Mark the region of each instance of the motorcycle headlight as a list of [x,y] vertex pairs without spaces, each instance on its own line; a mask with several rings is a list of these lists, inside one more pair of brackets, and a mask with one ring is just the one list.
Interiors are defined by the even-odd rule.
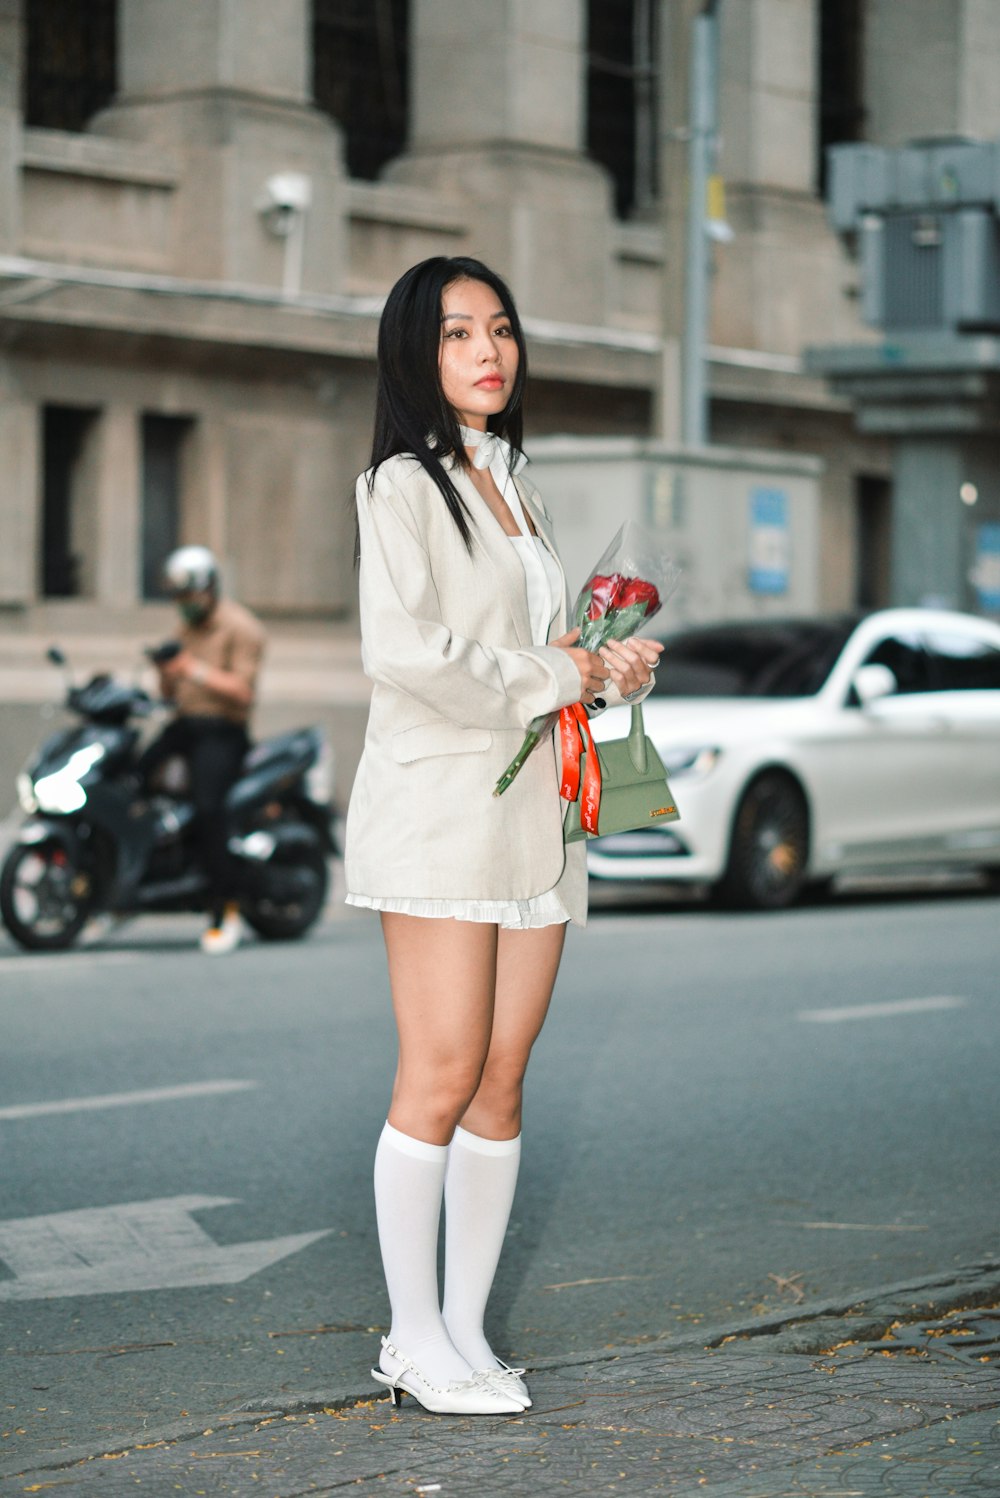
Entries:
[[723,751],[716,746],[683,746],[659,751],[668,776],[693,776],[702,777],[708,774],[720,758]]
[[38,808],[43,812],[51,814],[67,814],[81,809],[86,803],[86,793],[77,779],[69,777],[64,770],[42,778],[36,783],[35,790]]
[[29,815],[33,815],[38,809],[38,804],[34,789],[33,781],[27,772],[20,772],[16,779],[16,788],[18,801],[23,811]]
[[49,775],[40,778],[34,785],[34,794],[40,811],[52,814],[68,814],[79,810],[86,804],[87,794],[81,782],[86,773],[105,755],[105,747],[98,742],[75,752],[63,767]]

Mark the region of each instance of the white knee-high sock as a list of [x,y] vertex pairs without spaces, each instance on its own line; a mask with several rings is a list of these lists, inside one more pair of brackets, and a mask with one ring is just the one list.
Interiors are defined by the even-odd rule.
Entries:
[[484,1335],[483,1320],[512,1208],[520,1160],[521,1137],[500,1141],[480,1137],[458,1127],[449,1146],[445,1187],[446,1234],[444,1320],[454,1345],[474,1369],[489,1369],[498,1363]]
[[[441,1316],[437,1272],[438,1229],[448,1147],[430,1144],[401,1133],[387,1122],[380,1138],[375,1161],[374,1181],[380,1249],[392,1313],[389,1341],[419,1369],[431,1383],[441,1386],[470,1376],[470,1367],[452,1344]],[[393,1373],[399,1370],[382,1352],[382,1370]]]

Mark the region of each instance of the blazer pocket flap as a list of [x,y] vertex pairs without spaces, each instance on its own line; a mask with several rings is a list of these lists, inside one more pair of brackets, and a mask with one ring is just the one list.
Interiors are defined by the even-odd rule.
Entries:
[[425,757],[485,751],[492,744],[491,730],[479,728],[467,728],[443,722],[435,722],[419,725],[394,733],[392,737],[392,755],[397,762],[405,764]]

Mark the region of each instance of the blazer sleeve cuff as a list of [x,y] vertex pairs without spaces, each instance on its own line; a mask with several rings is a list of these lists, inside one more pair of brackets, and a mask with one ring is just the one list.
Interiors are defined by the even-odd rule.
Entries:
[[655,669],[651,674],[649,681],[635,693],[623,696],[613,682],[609,682],[608,687],[601,692],[593,705],[587,705],[587,710],[590,716],[596,716],[610,708],[621,706],[633,706],[646,700],[655,685]]
[[524,653],[536,656],[552,674],[554,697],[546,711],[553,711],[579,701],[581,696],[581,684],[579,672],[571,657],[561,648],[550,646],[527,647]]

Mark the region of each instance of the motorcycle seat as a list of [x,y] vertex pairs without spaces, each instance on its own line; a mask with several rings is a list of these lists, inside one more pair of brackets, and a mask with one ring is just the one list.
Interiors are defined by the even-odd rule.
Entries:
[[320,731],[314,728],[303,728],[276,735],[255,745],[244,758],[239,779],[231,788],[226,797],[226,809],[231,813],[253,804],[263,797],[271,794],[275,785],[296,778],[317,761],[320,748]]
[[315,752],[314,729],[294,729],[275,735],[259,742],[250,749],[244,759],[241,769],[241,777],[255,774],[280,759],[296,763],[305,763]]

